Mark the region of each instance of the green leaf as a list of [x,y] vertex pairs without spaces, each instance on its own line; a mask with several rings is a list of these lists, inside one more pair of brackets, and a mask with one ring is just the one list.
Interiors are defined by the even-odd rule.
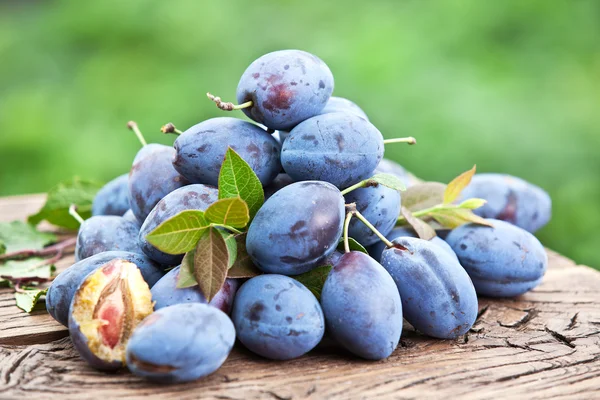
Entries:
[[218,200],[209,206],[205,213],[205,217],[209,222],[222,225],[229,226],[236,228],[245,228],[250,219],[248,205],[240,197],[233,197],[231,198],[225,198]]
[[[350,250],[353,251],[358,251],[363,253],[368,254],[367,250],[357,241],[351,237],[348,238],[349,246]],[[343,253],[345,252],[344,243],[343,237],[342,239],[341,237],[339,244],[338,242],[337,250]]]
[[382,185],[397,191],[405,191],[406,187],[404,183],[396,176],[391,174],[384,173],[380,173],[375,175],[368,180],[374,181]]
[[453,229],[464,224],[473,222],[479,224],[489,226],[493,226],[490,222],[479,216],[478,216],[468,209],[456,208],[443,208],[431,213],[428,215],[445,227]]
[[264,192],[260,181],[252,169],[232,148],[228,148],[219,175],[219,199],[238,197],[245,201],[249,210],[250,219],[252,219],[264,202]]
[[401,214],[416,232],[420,239],[426,240],[430,240],[437,235],[435,231],[429,224],[419,218],[415,217],[406,207],[401,207]]
[[41,297],[46,295],[48,289],[39,289],[35,288],[33,289],[28,289],[23,292],[15,292],[15,298],[17,307],[28,313],[32,312],[36,306]]
[[219,230],[210,227],[207,234],[202,236],[198,242],[194,258],[194,275],[201,291],[208,302],[213,298],[223,285],[227,276],[229,261],[229,252],[225,240]]
[[223,238],[225,242],[227,248],[228,256],[228,266],[227,264],[228,269],[232,267],[237,257],[237,248],[236,235],[232,233],[222,230],[218,229],[217,232],[219,232]]
[[315,296],[320,301],[321,294],[323,287],[328,275],[332,268],[330,265],[326,265],[315,268],[308,272],[295,276],[294,278],[308,288]]
[[42,208],[36,214],[29,216],[28,222],[35,225],[44,220],[54,225],[74,230],[78,229],[79,224],[69,213],[69,208],[71,204],[76,204],[78,213],[85,219],[89,218],[91,215],[92,202],[96,193],[102,187],[99,183],[83,180],[76,177],[69,181],[62,182],[53,188],[48,192],[46,202]]
[[194,269],[195,248],[185,254],[181,264],[176,287],[179,288],[185,288],[194,286],[198,284],[195,277],[193,273]]
[[247,253],[246,248],[245,242],[246,238],[246,234],[235,235],[237,246],[237,256],[235,261],[232,266],[229,270],[227,276],[230,278],[251,278],[262,274],[262,272],[256,267]]
[[487,200],[482,199],[478,198],[472,198],[466,200],[461,203],[460,202],[459,208],[469,209],[473,210],[481,207],[487,203]]
[[[44,278],[51,278],[56,270],[53,264],[44,265],[44,259],[37,257],[24,260],[13,260],[0,264],[0,276],[9,276],[13,278],[35,277]],[[7,280],[0,278],[0,284]]]
[[476,171],[476,165],[471,169],[463,173],[453,180],[448,184],[444,193],[443,204],[450,204],[454,202],[458,197],[464,188],[469,185],[473,176]]
[[39,250],[50,244],[55,243],[57,239],[54,234],[46,232],[39,232],[33,225],[20,221],[15,221],[7,223],[0,223],[0,241],[5,245],[5,251],[10,253],[24,249]]
[[158,249],[169,254],[182,254],[191,250],[195,247],[199,240],[207,231],[210,225],[206,220],[203,212],[199,210],[186,210],[179,213],[162,223],[146,236],[146,240]]
[[412,212],[413,212],[433,207],[443,202],[446,185],[436,182],[427,182],[409,187],[402,195],[402,205]]
[[4,254],[6,251],[6,247],[5,243],[1,240],[0,241],[0,255]]

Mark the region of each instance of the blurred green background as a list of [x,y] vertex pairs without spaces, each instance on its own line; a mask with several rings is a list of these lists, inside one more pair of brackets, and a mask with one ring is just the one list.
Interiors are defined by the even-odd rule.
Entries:
[[181,130],[220,113],[204,96],[207,90],[233,100],[240,73],[258,56],[277,49],[298,48],[317,54],[329,65],[335,76],[335,94],[357,101],[386,137],[413,135],[419,140],[418,146],[392,145],[385,153],[422,178],[446,182],[476,163],[480,172],[503,172],[520,176],[548,190],[554,201],[554,220],[538,234],[544,244],[580,262],[600,268],[597,254],[600,238],[600,2],[591,0],[489,1],[259,1],[43,1],[0,1],[0,195],[40,192],[73,175],[105,181],[127,171],[140,144],[124,125],[130,119],[136,120],[149,141],[170,143],[174,139],[158,133],[161,125],[172,120]]

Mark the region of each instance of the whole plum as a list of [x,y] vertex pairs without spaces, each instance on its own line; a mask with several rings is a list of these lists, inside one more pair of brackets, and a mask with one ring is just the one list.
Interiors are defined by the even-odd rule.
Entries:
[[[418,238],[417,234],[411,227],[405,226],[401,226],[393,229],[390,233],[386,235],[386,238],[391,241],[399,237],[409,237]],[[370,255],[376,260],[381,262],[381,258],[383,251],[388,247],[381,241],[379,241],[374,244],[368,247],[367,249]],[[429,240],[431,243],[439,246],[454,258],[458,260],[456,255],[448,243],[442,239],[438,235]]]
[[75,252],[75,261],[79,261],[99,253],[110,251],[124,251],[140,253],[140,249],[137,239],[139,229],[135,224],[120,216],[103,215],[94,216],[84,221],[80,226],[77,237]]
[[94,198],[92,205],[92,215],[112,215],[121,216],[126,213],[130,206],[129,200],[128,179],[128,174],[123,174],[109,182],[100,189]]

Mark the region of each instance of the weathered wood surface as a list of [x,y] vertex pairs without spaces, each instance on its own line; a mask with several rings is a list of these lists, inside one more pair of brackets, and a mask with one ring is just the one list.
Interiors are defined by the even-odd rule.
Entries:
[[[474,398],[591,399],[600,398],[600,272],[578,265],[549,250],[550,267],[542,285],[532,292],[515,299],[480,299],[480,315],[471,333],[455,341],[432,340],[418,334],[407,324],[400,345],[390,359],[379,362],[365,362],[350,356],[332,344],[324,344],[308,355],[289,362],[275,362],[262,359],[237,346],[223,367],[210,377],[193,383],[165,386],[159,386],[140,379],[124,371],[116,374],[104,374],[88,368],[71,346],[65,329],[42,313],[28,316],[16,308],[10,290],[0,290],[0,398],[107,398],[131,398],[190,399],[194,398],[247,399],[253,398],[284,399],[359,398],[370,399],[397,398]],[[21,218],[40,205],[40,196],[0,199],[0,221]]]

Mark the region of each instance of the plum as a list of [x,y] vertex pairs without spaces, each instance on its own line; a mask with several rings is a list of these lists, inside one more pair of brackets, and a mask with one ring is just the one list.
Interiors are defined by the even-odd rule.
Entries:
[[153,308],[150,291],[147,283],[143,279],[139,269],[135,264],[124,260],[114,259],[92,272],[85,279],[75,293],[69,311],[69,333],[74,345],[84,360],[88,362],[94,368],[102,370],[113,370],[121,368],[125,361],[125,351],[130,334],[142,320],[153,312]]
[[74,264],[59,274],[53,281],[47,292],[45,302],[48,313],[57,321],[65,326],[68,326],[69,308],[76,291],[86,277],[93,271],[115,259],[124,260],[133,263],[139,268],[142,275],[148,286],[152,287],[164,274],[162,268],[153,261],[144,255],[129,252],[119,251],[111,251],[100,253],[80,261]]
[[218,199],[218,190],[213,187],[201,184],[192,184],[180,188],[173,191],[160,200],[148,215],[139,231],[138,239],[140,248],[149,257],[162,264],[171,266],[179,264],[184,255],[175,255],[164,253],[156,248],[146,240],[146,236],[168,219],[185,210],[199,210],[204,211],[214,202]]
[[173,161],[174,168],[192,183],[199,183],[217,186],[221,166],[228,148],[230,147],[234,150],[248,163],[264,186],[270,184],[281,170],[280,157],[280,146],[275,138],[257,125],[239,119],[227,117],[220,117],[207,120],[193,126],[184,132],[175,140],[174,145],[176,155]]
[[415,185],[421,183],[421,181],[399,164],[389,159],[383,158],[378,165],[374,173],[385,173],[393,175],[397,177],[404,183],[407,188]]
[[322,310],[316,298],[304,285],[293,279],[282,275],[267,274],[252,278],[242,285],[236,296],[232,313],[232,317],[239,339],[249,350],[266,358],[278,360],[287,360],[299,357],[312,349],[319,343],[323,336],[325,328],[325,324]]
[[92,215],[111,215],[122,216],[130,207],[129,203],[128,174],[123,174],[104,185],[98,192],[94,198],[92,205]]
[[[206,299],[200,290],[198,285],[184,288],[177,288],[177,282],[179,277],[180,265],[170,271],[155,284],[151,289],[152,295],[152,299],[155,303],[156,310],[176,304],[189,303],[206,303]],[[222,287],[208,304],[220,309],[227,314],[230,314],[235,295],[239,286],[239,279],[227,279]]]
[[265,200],[269,198],[276,192],[284,187],[294,183],[293,179],[288,175],[284,173],[279,173],[271,183],[264,188],[264,194]]
[[551,198],[543,189],[519,178],[504,174],[476,174],[469,185],[464,189],[459,200],[464,200],[470,198],[481,198],[487,200],[487,204],[473,211],[478,215],[485,218],[491,218],[506,221],[533,233],[547,224],[551,220],[552,205]]
[[407,237],[398,237],[391,242],[395,245],[383,251],[381,264],[391,275],[399,290],[405,319],[417,330],[429,336],[442,339],[453,339],[468,332],[476,320],[478,309],[477,295],[469,276],[456,259],[441,247],[425,240]]
[[352,113],[366,120],[369,120],[365,112],[357,105],[353,102],[347,99],[339,97],[332,96],[324,107],[319,114],[324,114],[338,112],[347,112]]
[[100,216],[94,216],[82,222],[78,232],[75,251],[75,261],[79,261],[97,254],[108,251],[123,251],[140,253],[140,249],[137,238],[139,229],[135,224],[120,216],[98,215]]
[[378,129],[365,119],[350,113],[339,112],[319,115],[302,122],[292,130],[282,146],[281,161],[284,170],[294,181],[315,180],[326,181],[342,189],[357,183],[371,176],[378,165],[384,153],[384,144],[382,136]]
[[163,308],[150,315],[139,324],[129,339],[126,350],[126,360],[128,368],[136,375],[158,382],[183,382],[192,381],[211,374],[225,362],[234,344],[236,335],[233,324],[226,314],[214,307],[198,303],[179,304]]
[[130,209],[123,214],[123,218],[130,222],[132,222],[138,229],[138,231],[141,227],[143,222],[141,222],[136,218],[131,209]]
[[288,275],[296,275],[309,271],[322,263],[336,248],[342,234],[345,210],[344,199],[339,190],[329,183],[314,181],[293,183],[278,191],[265,202],[256,215],[249,228],[246,240],[247,251],[254,263],[264,272]]
[[377,360],[389,357],[398,345],[402,330],[402,306],[400,296],[393,280],[383,267],[369,256],[361,252],[352,251],[343,255],[332,268],[325,282],[321,296],[321,302],[327,325],[327,330],[338,343],[352,353],[366,359]]
[[248,117],[274,130],[289,130],[301,122],[318,114],[325,106],[330,97],[334,87],[334,79],[330,70],[322,60],[312,54],[298,50],[282,50],[263,55],[253,62],[244,72],[237,86],[237,99],[239,103],[245,103],[252,100],[252,107],[242,109]]
[[511,297],[520,295],[534,288],[540,284],[547,268],[548,260],[544,248],[537,238],[525,230],[506,222],[492,219],[487,219],[494,227],[474,224],[463,225],[451,231],[446,240],[456,253],[461,263],[471,278],[478,294],[493,297]]
[[[347,204],[352,203],[356,203],[356,209],[383,235],[389,234],[394,227],[400,214],[401,202],[401,197],[399,191],[381,185],[356,189],[345,195],[345,200]],[[357,218],[353,218],[350,223],[349,228],[349,236],[356,240],[364,246],[372,245],[380,240],[373,231]]]
[[[409,237],[418,238],[417,234],[411,227],[407,226],[401,226],[393,229],[390,233],[386,235],[386,238],[391,241],[399,237]],[[379,241],[374,244],[368,247],[367,249],[370,255],[376,260],[381,261],[381,256],[383,252],[387,247],[382,241]],[[457,259],[456,255],[448,243],[446,242],[438,236],[436,236],[429,240],[432,243],[439,246],[444,250],[448,252],[452,257]]]

